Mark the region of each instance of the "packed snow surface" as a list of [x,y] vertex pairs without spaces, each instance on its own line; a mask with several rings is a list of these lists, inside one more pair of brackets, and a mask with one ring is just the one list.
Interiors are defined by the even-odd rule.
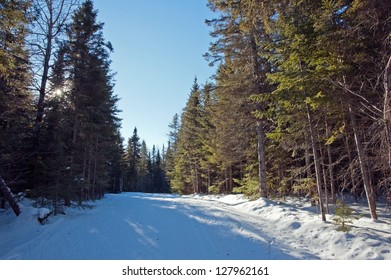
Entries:
[[[263,199],[251,201],[240,195],[214,196],[199,195],[185,196],[132,193],[110,195],[83,208],[77,207],[68,208],[65,215],[50,216],[42,226],[38,221],[38,217],[48,213],[47,209],[34,208],[32,201],[25,199],[21,202],[22,214],[17,218],[9,209],[0,211],[0,259],[39,260],[103,260],[154,260],[212,260],[239,259],[243,260],[270,259],[361,259],[391,259],[391,225],[389,209],[379,206],[380,221],[374,222],[370,219],[365,207],[359,204],[353,207],[365,216],[354,222],[348,234],[336,230],[337,226],[330,222],[322,223],[316,208],[310,206],[308,202],[295,199],[289,199],[279,202]],[[332,221],[333,215],[327,215],[328,220]]]

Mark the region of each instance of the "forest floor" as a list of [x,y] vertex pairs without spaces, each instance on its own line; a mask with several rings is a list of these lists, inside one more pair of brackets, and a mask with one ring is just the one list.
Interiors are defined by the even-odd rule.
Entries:
[[316,208],[311,206],[306,200],[288,199],[278,202],[265,199],[250,201],[239,195],[216,196],[202,195],[181,196],[157,194],[124,193],[106,195],[104,199],[88,204],[88,207],[67,207],[65,215],[50,216],[43,226],[38,221],[38,217],[48,210],[33,207],[32,200],[23,199],[21,203],[22,214],[17,218],[10,209],[0,211],[0,259],[37,260],[218,260],[240,259],[245,260],[258,260],[325,259],[348,260],[391,259],[391,210],[384,206],[379,206],[379,221],[373,223],[364,204],[353,204],[354,209],[364,216],[354,222],[350,231],[346,233],[336,230],[337,226],[332,221],[334,215],[327,215],[328,222],[322,222]]

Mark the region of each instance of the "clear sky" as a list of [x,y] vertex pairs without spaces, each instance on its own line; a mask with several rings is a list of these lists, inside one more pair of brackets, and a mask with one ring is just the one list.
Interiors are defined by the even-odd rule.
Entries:
[[122,119],[122,135],[126,140],[132,135],[134,127],[137,127],[140,138],[145,141],[150,149],[154,145],[161,148],[167,141],[168,126],[175,113],[181,114],[182,110],[186,103],[195,75],[201,85],[211,78],[214,72],[202,55],[208,51],[209,44],[212,40],[209,34],[210,29],[205,25],[205,20],[215,17],[206,6],[208,0],[94,0],[95,9],[99,9],[98,20],[105,23],[103,32],[106,39],[113,44],[114,52],[111,56],[112,62],[112,70],[117,73],[115,78],[116,82],[115,92],[120,98],[119,107],[123,112],[119,115]]

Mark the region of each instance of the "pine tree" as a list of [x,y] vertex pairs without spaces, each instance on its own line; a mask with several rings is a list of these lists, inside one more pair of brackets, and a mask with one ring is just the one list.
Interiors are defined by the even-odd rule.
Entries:
[[[218,183],[220,192],[230,193],[236,185],[234,181],[241,179],[242,171],[246,165],[256,168],[257,155],[256,142],[256,121],[251,113],[254,109],[249,98],[250,95],[246,86],[241,83],[242,79],[245,80],[248,73],[243,71],[237,72],[231,64],[227,60],[226,64],[221,66],[218,72],[216,84],[216,104],[215,102],[212,118],[212,122],[215,132],[215,139],[213,147],[211,147],[212,156],[211,160],[219,166],[220,179]],[[251,174],[253,170],[247,170]]]
[[167,150],[165,153],[165,166],[164,168],[166,176],[168,182],[170,182],[174,180],[175,172],[174,173],[175,167],[175,157],[177,153],[178,147],[177,143],[178,143],[179,132],[180,128],[180,123],[178,114],[175,114],[172,120],[172,121],[169,125],[170,130],[168,136],[169,137]]
[[212,116],[215,108],[216,102],[216,98],[213,84],[206,82],[202,89],[202,115],[200,125],[201,123],[201,150],[200,167],[202,172],[201,177],[203,189],[202,190],[203,193],[208,193],[211,188],[213,189],[214,185],[218,182],[218,168],[217,163],[214,159],[213,151],[216,143],[216,131],[214,126],[212,122]]
[[[213,28],[211,50],[206,56],[212,64],[219,63],[216,77],[215,98],[211,115],[206,117],[212,124],[209,128],[216,138],[209,138],[208,152],[203,152],[207,159],[201,166],[217,164],[218,179],[215,184],[225,191],[244,191],[252,195],[258,168],[261,195],[277,196],[291,194],[310,196],[318,201],[323,221],[329,209],[330,195],[334,204],[339,191],[349,189],[358,198],[358,193],[364,192],[373,220],[377,219],[375,193],[387,196],[391,162],[390,127],[389,122],[391,61],[389,12],[391,3],[378,0],[298,1],[267,1],[259,0],[221,1],[209,0],[209,7],[214,12],[218,12],[218,18],[206,22]],[[258,159],[254,158],[254,152],[258,147]],[[177,174],[184,171],[179,168]]]
[[[391,6],[389,2],[377,1],[353,1],[344,14],[344,26],[338,34],[338,38],[349,40],[349,44],[343,44],[338,40],[337,48],[340,60],[346,65],[345,69],[334,82],[339,87],[345,98],[350,121],[356,146],[357,156],[359,161],[362,180],[372,219],[377,220],[375,185],[384,186],[381,180],[373,180],[373,174],[377,173],[377,169],[389,174],[388,153],[389,154],[388,116],[387,91],[379,80],[388,81],[383,75],[387,73],[387,61],[390,55],[389,44],[389,39],[391,27],[389,20],[389,10]],[[374,127],[380,118],[382,125],[377,127],[377,132],[367,135],[362,127]],[[371,162],[372,153],[378,154],[378,160]],[[376,144],[383,143],[381,148]],[[378,19],[373,22],[373,18]]]
[[201,144],[201,123],[200,125],[202,111],[201,106],[201,92],[196,78],[192,87],[188,101],[182,115],[181,122],[181,126],[178,137],[177,152],[175,155],[175,164],[173,177],[171,184],[174,191],[185,193],[197,193],[201,191],[200,171]]
[[140,154],[140,158],[137,171],[139,178],[139,188],[141,192],[148,192],[151,188],[151,161],[149,152],[145,141],[142,141],[141,146]]
[[[251,127],[256,132],[256,145],[247,145],[256,149],[257,155],[259,194],[265,198],[268,194],[266,164],[266,140],[265,135],[268,124],[264,115],[260,114],[254,114],[256,110],[263,111],[267,106],[266,99],[262,96],[271,92],[271,87],[265,75],[272,71],[266,55],[270,39],[268,33],[266,33],[263,18],[264,1],[217,1],[209,0],[209,6],[213,12],[218,10],[221,14],[220,18],[206,22],[214,28],[212,35],[217,40],[212,45],[207,57],[219,61],[223,61],[222,67],[218,69],[217,86],[220,95],[226,94],[226,107],[232,101],[231,111],[237,112],[234,108],[238,108],[238,114],[244,113],[245,117],[242,124],[242,131],[236,126],[238,135]],[[232,190],[232,173],[233,164],[243,164],[243,161],[234,160],[230,163],[226,161],[224,169],[228,176],[225,181],[228,182],[227,191]],[[241,105],[234,104],[234,98],[227,96],[236,94],[235,100],[240,100]],[[251,96],[259,96],[256,103],[250,101]],[[256,166],[249,162],[246,166],[252,169]],[[232,142],[236,137],[229,136]],[[220,122],[224,124],[224,116]],[[228,129],[233,126],[228,125]]]
[[31,121],[33,110],[33,97],[29,89],[31,82],[31,76],[29,71],[30,61],[26,46],[27,26],[28,22],[27,11],[29,7],[29,1],[12,1],[4,0],[0,2],[0,152],[0,174],[4,179],[12,191],[23,191],[27,188],[28,172],[28,166],[31,155],[31,147],[29,139],[31,132]]
[[335,217],[333,220],[335,224],[339,226],[338,230],[345,232],[349,232],[350,228],[347,224],[352,224],[354,220],[359,220],[360,216],[354,214],[354,210],[347,205],[344,201],[340,200],[338,200],[336,204],[335,213]]
[[[113,76],[110,70],[109,54],[112,50],[111,44],[104,41],[102,30],[104,25],[97,22],[97,13],[93,8],[92,1],[85,1],[75,13],[67,32],[68,38],[59,50],[53,70],[53,77],[51,84],[53,92],[61,92],[60,96],[53,98],[52,106],[54,110],[48,110],[49,123],[44,136],[46,141],[52,140],[59,145],[45,147],[49,153],[44,162],[53,175],[47,177],[57,181],[55,186],[61,186],[61,198],[67,206],[73,198],[81,202],[86,199],[92,199],[101,198],[107,190],[120,188],[121,172],[117,168],[121,165],[122,149],[119,131],[119,120],[116,115],[118,111],[116,104],[118,99],[113,93]],[[58,164],[50,166],[46,163],[55,160],[56,155],[65,158],[63,165]],[[57,135],[52,135],[53,126],[63,130]],[[41,178],[45,178],[45,170],[43,165],[39,170]]]
[[140,184],[139,180],[138,167],[141,155],[141,148],[140,139],[137,132],[137,128],[134,128],[133,134],[131,138],[129,138],[126,152],[125,156],[126,166],[126,174],[125,191],[140,191]]
[[[279,70],[269,76],[272,81],[278,84],[277,88],[274,92],[274,96],[277,96],[276,101],[282,105],[281,109],[278,113],[283,122],[287,122],[285,112],[292,112],[296,117],[300,111],[302,120],[307,120],[307,124],[302,126],[303,131],[309,131],[309,136],[306,142],[312,153],[317,189],[317,196],[323,221],[326,221],[323,197],[323,190],[327,186],[323,181],[323,174],[321,168],[321,159],[320,155],[322,151],[319,145],[319,137],[320,131],[319,126],[315,126],[315,122],[320,122],[314,118],[324,113],[319,109],[324,107],[326,102],[333,102],[332,98],[325,98],[325,81],[324,77],[326,68],[316,67],[315,64],[324,59],[324,53],[317,48],[317,39],[318,31],[315,26],[315,17],[321,10],[321,3],[317,3],[304,1],[285,7],[284,15],[280,16],[276,24],[280,34],[276,47],[276,54],[273,58]],[[286,97],[288,102],[283,102]]]
[[[155,155],[156,156],[152,156],[152,159],[150,175],[151,177],[151,184],[150,188],[147,192],[160,193],[168,193],[170,192],[168,184],[166,177],[164,173],[164,169],[160,150],[158,148],[155,154]],[[153,150],[156,149],[154,145]],[[152,155],[155,153],[153,152],[152,151]]]

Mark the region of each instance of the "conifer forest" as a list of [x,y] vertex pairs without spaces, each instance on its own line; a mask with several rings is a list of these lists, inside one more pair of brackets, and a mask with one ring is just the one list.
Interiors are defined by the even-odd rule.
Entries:
[[0,0],[0,155],[1,207],[6,207],[7,188],[15,195],[22,193],[43,203],[50,203],[57,214],[71,203],[103,198],[105,193],[134,192],[191,194],[223,194],[240,193],[252,198],[280,199],[288,196],[307,197],[318,207],[323,221],[332,206],[337,204],[341,196],[349,195],[355,200],[365,200],[372,220],[378,220],[376,205],[380,201],[391,204],[391,0],[208,0],[208,7],[216,16],[205,21],[211,29],[209,51],[204,54],[205,62],[217,69],[211,80],[202,84],[195,78],[188,92],[183,92],[188,98],[183,110],[174,115],[168,127],[167,143],[161,149],[142,140],[136,127],[131,138],[122,139],[118,105],[119,99],[114,91],[115,73],[111,67],[110,55],[116,48],[104,37],[104,27],[92,0]]

